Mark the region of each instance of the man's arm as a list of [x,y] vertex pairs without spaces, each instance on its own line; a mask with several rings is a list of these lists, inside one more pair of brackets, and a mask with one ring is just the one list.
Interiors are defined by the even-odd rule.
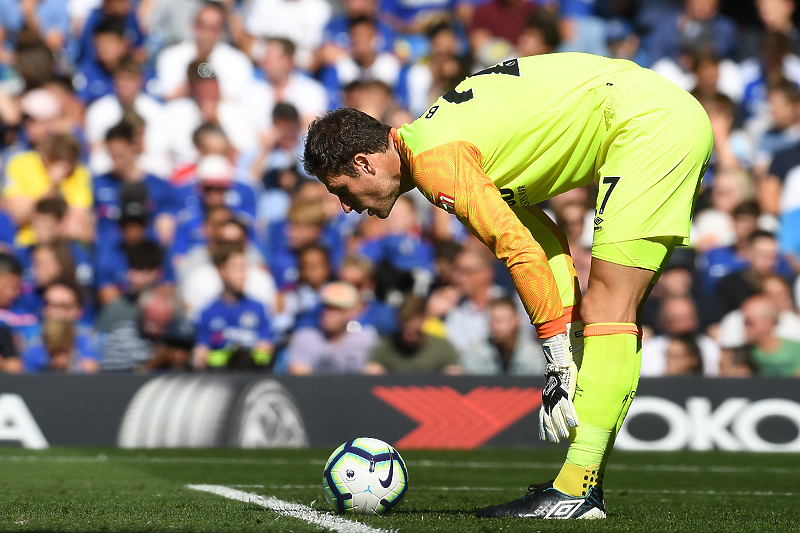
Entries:
[[414,157],[414,180],[417,186],[433,203],[456,215],[461,222],[502,260],[509,271],[531,321],[538,329],[559,320],[561,325],[551,324],[560,331],[540,331],[540,335],[551,336],[565,331],[567,324],[559,319],[565,314],[554,276],[542,247],[502,198],[497,188],[481,167],[481,154],[473,144],[457,141],[437,147]]

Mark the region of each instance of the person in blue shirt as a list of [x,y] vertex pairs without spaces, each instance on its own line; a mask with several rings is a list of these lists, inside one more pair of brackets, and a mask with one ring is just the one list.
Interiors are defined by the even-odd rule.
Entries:
[[81,323],[83,313],[80,291],[77,285],[67,280],[59,279],[46,286],[43,291],[43,321],[40,333],[32,342],[23,355],[24,371],[31,373],[54,371],[77,373],[94,373],[99,371],[99,355],[91,329]]
[[[84,103],[88,104],[99,98],[114,93],[113,78],[113,73],[123,58],[130,54],[131,50],[125,36],[126,29],[124,20],[116,17],[109,17],[100,22],[94,29],[95,54],[84,58],[78,64],[73,82],[78,95]],[[152,78],[152,72],[144,73],[147,79]]]
[[[6,326],[11,329],[17,353],[23,353],[39,331],[39,320],[35,312],[28,308],[24,298],[20,298],[22,291],[22,267],[17,259],[10,253],[0,252],[0,324]],[[4,364],[4,372],[20,372],[22,369],[18,359]]]
[[174,284],[175,278],[170,261],[165,258],[161,246],[146,234],[147,223],[146,198],[142,191],[143,186],[139,184],[126,184],[121,193],[121,211],[119,221],[122,237],[117,243],[98,247],[96,255],[97,291],[99,304],[103,306],[117,299],[120,295],[131,292],[138,283],[131,279],[136,264],[141,264],[142,259],[136,255],[143,253],[139,248],[143,246],[156,249],[151,253],[158,253],[161,268],[147,275],[155,277],[159,282]]
[[213,256],[213,261],[223,282],[223,294],[201,313],[197,326],[196,342],[193,353],[193,366],[195,370],[230,367],[267,369],[272,361],[273,345],[270,324],[264,305],[243,295],[246,276],[246,263],[244,251],[239,246],[226,246],[217,251]]
[[141,183],[146,190],[147,198],[145,205],[148,222],[147,234],[155,238],[163,244],[170,241],[174,232],[177,201],[174,187],[168,182],[142,170],[137,162],[140,151],[134,127],[123,120],[106,133],[106,146],[113,163],[111,172],[95,177],[93,181],[94,207],[97,219],[97,242],[110,244],[119,242],[121,238],[119,222],[121,204],[120,191],[125,183]]
[[117,18],[123,21],[124,34],[129,47],[139,55],[143,55],[147,36],[140,28],[136,14],[133,8],[131,0],[102,0],[101,5],[91,11],[84,24],[82,33],[78,43],[71,43],[70,49],[72,50],[71,57],[76,64],[95,56],[98,44],[93,38],[96,28],[109,18]]

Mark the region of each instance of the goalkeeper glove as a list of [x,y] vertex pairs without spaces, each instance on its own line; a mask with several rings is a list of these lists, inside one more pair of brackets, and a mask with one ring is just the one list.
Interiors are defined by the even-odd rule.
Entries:
[[542,340],[542,346],[547,362],[545,374],[546,383],[542,393],[542,404],[539,415],[539,439],[557,443],[563,438],[568,438],[570,428],[578,426],[579,422],[573,402],[577,378],[577,367],[575,360],[581,360],[583,349],[583,325],[579,320],[567,325],[567,332]]

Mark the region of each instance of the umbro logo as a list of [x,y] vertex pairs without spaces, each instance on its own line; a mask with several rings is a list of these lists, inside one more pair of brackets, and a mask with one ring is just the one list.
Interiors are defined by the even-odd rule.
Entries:
[[443,210],[449,213],[455,213],[455,201],[453,197],[440,192],[438,196],[439,203]]
[[584,499],[576,499],[572,500],[565,500],[557,503],[549,510],[545,516],[548,519],[566,519],[571,518],[584,502]]
[[594,229],[595,231],[603,229],[602,228],[601,223],[602,225],[603,220],[601,217],[597,216],[594,220]]

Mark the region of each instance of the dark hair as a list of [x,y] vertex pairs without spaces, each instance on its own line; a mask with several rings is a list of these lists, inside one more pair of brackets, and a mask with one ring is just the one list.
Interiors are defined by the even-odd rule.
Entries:
[[760,214],[760,209],[757,202],[754,200],[748,200],[750,201],[745,201],[736,206],[733,212],[733,217],[735,218],[738,216],[746,215],[747,216],[758,217]]
[[40,242],[33,245],[31,257],[33,263],[33,256],[37,250],[50,250],[61,269],[60,277],[72,283],[76,282],[76,273],[74,256],[68,246],[64,241],[58,240],[50,243],[44,243]]
[[77,163],[80,157],[81,149],[79,141],[72,135],[67,133],[51,135],[47,141],[42,151],[44,158],[53,161],[69,161]]
[[200,13],[201,12],[206,9],[212,9],[218,11],[224,20],[226,16],[226,9],[222,2],[213,0],[206,0],[197,10],[194,20],[196,21]]
[[296,46],[294,42],[290,40],[285,38],[276,37],[272,37],[267,39],[267,44],[273,43],[279,45],[283,53],[288,56],[294,57],[296,50]]
[[19,261],[12,254],[5,252],[0,252],[0,273],[10,273],[18,276],[22,276],[23,269]]
[[237,254],[244,254],[244,251],[241,246],[237,246],[232,244],[226,244],[221,246],[212,253],[212,261],[215,267],[219,268],[224,266],[229,260],[233,256]]
[[375,22],[372,17],[365,15],[361,15],[359,16],[353,17],[348,20],[348,28],[351,30],[356,26],[363,24],[366,24],[373,28],[375,27]]
[[312,243],[302,247],[297,253],[298,263],[300,258],[307,253],[315,252],[319,252],[323,254],[327,262],[330,264],[330,253],[327,247],[318,243]]
[[35,213],[39,214],[52,216],[59,221],[62,221],[67,212],[68,208],[66,201],[60,197],[46,197],[38,200],[35,205]]
[[299,124],[300,120],[300,116],[296,107],[290,103],[279,102],[274,107],[272,113],[272,118],[273,122],[281,119],[293,122]]
[[353,161],[356,154],[363,153],[380,153],[388,151],[390,126],[382,123],[367,114],[352,108],[341,108],[330,112],[314,120],[309,127],[303,159],[304,168],[309,175],[314,175],[323,180],[329,175],[345,175],[356,178],[358,174]]
[[125,55],[119,62],[114,70],[113,74],[115,75],[119,73],[129,73],[138,75],[142,75],[141,68],[141,64],[135,59],[129,55]]
[[700,348],[695,336],[693,333],[686,333],[677,335],[671,337],[671,339],[683,345],[689,354],[695,361],[690,373],[693,375],[703,375],[703,362]]
[[209,134],[217,135],[223,137],[227,140],[227,136],[223,129],[214,123],[209,122],[205,122],[196,128],[192,135],[192,139],[193,145],[197,148],[199,148],[204,135]]
[[161,268],[163,261],[164,254],[162,249],[156,242],[147,239],[138,243],[126,245],[125,250],[129,265],[129,269],[134,270],[155,270]]
[[800,102],[800,88],[791,80],[782,77],[769,84],[768,88],[768,92],[773,93],[782,93],[790,102],[795,103]]
[[776,235],[773,233],[765,230],[757,229],[749,235],[747,240],[749,244],[753,244],[757,240],[761,238],[767,238],[772,240],[776,240]]
[[112,140],[122,140],[129,144],[133,144],[136,139],[136,133],[133,125],[125,121],[121,121],[109,129],[105,137],[105,141],[108,142]]
[[397,314],[399,322],[403,324],[416,317],[423,316],[425,315],[426,306],[426,302],[423,298],[413,295],[408,295],[398,308]]
[[82,307],[83,305],[83,297],[79,285],[73,280],[68,278],[60,277],[46,285],[43,289],[42,295],[44,294],[52,287],[61,286],[69,290],[74,296],[77,304]]
[[491,308],[500,307],[508,307],[516,312],[517,307],[513,299],[508,296],[500,296],[492,300],[491,300],[489,304]]
[[538,31],[541,35],[542,39],[547,46],[554,49],[560,44],[561,40],[556,16],[544,10],[536,10],[530,16],[526,22],[525,29]]
[[93,34],[95,36],[102,34],[110,34],[112,33],[124,38],[125,32],[125,20],[122,18],[114,16],[105,17],[94,29]]

